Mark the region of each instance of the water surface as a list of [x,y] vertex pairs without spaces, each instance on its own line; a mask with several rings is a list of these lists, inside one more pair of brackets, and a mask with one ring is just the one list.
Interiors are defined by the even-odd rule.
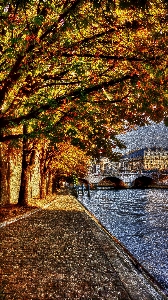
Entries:
[[91,191],[91,198],[87,197],[87,193],[83,196],[79,195],[79,200],[93,213],[112,235],[114,235],[137,259],[161,284],[166,290],[168,293],[168,211],[168,189],[148,189],[142,190],[136,189],[127,189],[125,190],[103,190]]

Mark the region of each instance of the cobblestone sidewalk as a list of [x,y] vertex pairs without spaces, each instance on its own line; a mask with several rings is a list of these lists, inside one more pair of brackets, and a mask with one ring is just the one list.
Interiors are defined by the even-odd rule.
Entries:
[[95,221],[72,195],[57,195],[54,202],[48,207],[0,228],[0,238],[2,242],[1,249],[1,268],[2,266],[0,299],[11,300],[29,300],[34,299],[38,300],[61,299],[103,299],[126,300],[134,299],[138,300],[166,299],[158,287],[152,284],[146,276],[136,269],[127,255],[123,251]]

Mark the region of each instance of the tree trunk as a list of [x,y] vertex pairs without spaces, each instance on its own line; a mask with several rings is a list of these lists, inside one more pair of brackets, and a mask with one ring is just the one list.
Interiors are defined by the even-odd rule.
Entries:
[[42,199],[46,197],[46,175],[43,173],[41,173],[41,180],[40,195],[40,199]]
[[[28,206],[28,196],[29,178],[29,174],[28,157],[28,142],[24,136],[23,141],[23,147],[22,162],[22,166],[21,181],[19,194],[18,203],[21,206]],[[24,134],[27,133],[27,129],[26,125],[23,125],[23,132]]]
[[57,186],[56,181],[56,176],[54,176],[52,182],[52,192],[55,193],[56,191]]
[[47,195],[51,195],[53,190],[53,179],[52,174],[49,170],[48,176],[47,187]]
[[47,175],[46,158],[46,151],[45,147],[42,147],[41,151],[40,160],[40,199],[45,198],[47,193],[47,180],[46,175]]
[[52,191],[54,194],[57,190],[58,189],[60,188],[59,180],[59,176],[57,175],[56,174],[53,178],[52,183]]
[[7,199],[8,203],[10,203],[10,199],[11,195],[10,196],[11,192],[10,194],[10,188],[11,174],[11,169],[10,156],[8,156],[7,169],[7,175],[6,179],[7,185],[7,193],[8,201]]
[[10,176],[9,171],[10,173],[10,160],[8,155],[7,146],[5,143],[0,143],[0,206],[6,205],[10,203]]

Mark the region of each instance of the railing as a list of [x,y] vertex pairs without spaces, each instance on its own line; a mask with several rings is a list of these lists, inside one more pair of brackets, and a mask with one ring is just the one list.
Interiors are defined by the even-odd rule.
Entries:
[[86,187],[84,184],[80,185],[75,186],[75,188],[78,196],[80,194],[84,195],[84,193],[86,190],[88,195],[90,198],[90,187],[89,183]]

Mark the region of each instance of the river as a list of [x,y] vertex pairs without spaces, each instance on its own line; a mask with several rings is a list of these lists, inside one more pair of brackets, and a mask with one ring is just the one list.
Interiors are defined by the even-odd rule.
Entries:
[[84,196],[79,195],[78,199],[92,212],[105,228],[123,244],[131,253],[148,271],[163,287],[168,294],[168,238],[168,189],[146,189],[142,190],[138,189],[126,189],[124,190],[92,190],[89,198],[86,191]]

